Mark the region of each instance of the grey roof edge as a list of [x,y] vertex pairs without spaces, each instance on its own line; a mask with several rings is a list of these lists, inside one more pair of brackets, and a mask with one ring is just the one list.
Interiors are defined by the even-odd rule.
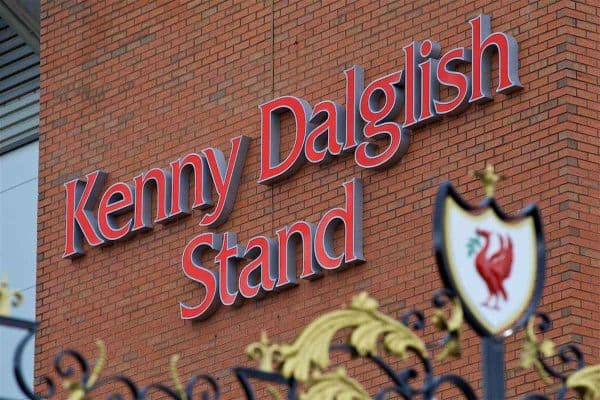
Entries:
[[23,146],[32,142],[39,139],[39,133],[38,128],[30,131],[14,136],[0,142],[0,155],[1,155],[17,148]]
[[24,6],[23,2],[16,0],[0,0],[0,17],[14,29],[33,50],[38,56],[40,52],[40,30],[39,11],[37,15],[31,12],[32,5],[37,5],[38,9],[39,10],[39,1],[29,2],[31,3],[29,8]]

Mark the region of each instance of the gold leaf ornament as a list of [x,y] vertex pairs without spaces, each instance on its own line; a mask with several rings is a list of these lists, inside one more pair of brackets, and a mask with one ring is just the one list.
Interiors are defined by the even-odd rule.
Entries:
[[187,400],[187,395],[184,389],[177,369],[177,365],[180,359],[180,355],[176,354],[170,357],[169,364],[169,368],[175,392],[178,394],[181,400]]
[[94,367],[88,379],[85,383],[75,380],[64,380],[63,387],[69,392],[67,399],[70,400],[85,400],[89,399],[87,393],[95,384],[99,378],[106,360],[106,350],[104,342],[100,339],[95,342],[98,352],[98,358]]
[[266,332],[262,330],[260,341],[248,345],[245,352],[248,357],[253,360],[259,361],[259,370],[266,372],[274,372],[273,363],[278,360],[279,352],[279,346],[275,344],[271,346]]
[[459,357],[462,350],[460,344],[460,329],[464,320],[464,314],[460,300],[457,296],[451,299],[451,314],[449,318],[447,318],[443,310],[437,310],[432,317],[432,322],[439,331],[448,332],[448,339],[439,355],[437,355],[436,359],[441,361],[449,357]]
[[548,384],[552,382],[548,374],[544,369],[539,357],[539,353],[545,357],[550,357],[554,356],[556,352],[554,343],[550,340],[546,339],[540,342],[535,334],[535,316],[531,316],[528,321],[525,331],[525,341],[522,352],[520,366],[524,369],[528,369],[533,366],[544,382]]
[[566,386],[578,393],[581,399],[586,400],[600,400],[600,364],[597,365],[589,366],[575,372],[568,377],[566,381]]
[[69,392],[67,399],[70,400],[86,400],[86,391],[84,385],[80,381],[72,380],[67,380],[63,383],[63,387]]
[[340,330],[347,328],[354,328],[349,339],[349,344],[355,347],[360,356],[375,355],[377,350],[378,338],[383,335],[383,343],[386,350],[391,354],[401,358],[405,358],[407,349],[413,349],[425,358],[427,354],[424,343],[407,327],[396,320],[385,315],[378,310],[378,303],[365,292],[354,297],[350,305],[341,310],[330,312],[316,319],[305,328],[292,345],[280,345],[279,352],[281,359],[281,373],[287,378],[293,377],[300,382],[306,382],[310,375],[311,368],[316,367],[323,370],[330,365],[329,348],[334,335]]
[[306,392],[300,395],[300,400],[369,400],[371,397],[357,381],[348,376],[344,368],[340,367],[333,371],[328,373],[323,373],[316,371],[312,374],[310,386]]
[[[353,347],[360,356],[376,355],[378,344],[382,343],[385,350],[393,356],[405,358],[407,351],[411,350],[423,357],[428,357],[425,345],[409,328],[398,321],[380,312],[378,303],[364,291],[353,298],[351,304],[339,310],[324,314],[307,325],[292,344],[270,344],[264,331],[259,342],[253,343],[246,348],[246,354],[252,359],[259,361],[259,368],[266,372],[277,372],[288,378],[292,378],[306,384],[306,389],[299,399],[306,400],[365,400],[371,398],[365,389],[355,380],[349,377],[343,367],[330,372],[323,372],[330,364],[329,351],[333,338],[337,332],[343,329],[353,328],[346,342]],[[270,395],[275,399],[273,388],[268,387]]]
[[[274,363],[278,358],[279,350],[279,346],[275,344],[271,345],[266,332],[262,330],[260,341],[251,344],[247,347],[245,352],[248,357],[253,360],[259,361],[259,365],[258,369],[265,372],[274,372]],[[266,389],[273,400],[281,400],[281,397],[278,391],[272,385],[268,385]]]

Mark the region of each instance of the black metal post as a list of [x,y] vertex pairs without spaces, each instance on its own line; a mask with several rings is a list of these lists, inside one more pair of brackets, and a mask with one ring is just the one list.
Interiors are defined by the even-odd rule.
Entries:
[[501,400],[505,399],[504,372],[504,342],[503,338],[496,338],[492,336],[482,336],[482,353],[483,373],[482,371],[484,400]]
[[[16,383],[23,394],[29,399],[33,399],[37,398],[32,388],[29,387],[22,371],[22,358],[25,347],[30,340],[34,337],[37,329],[37,322],[4,316],[0,316],[0,326],[8,327],[26,331],[26,335],[20,340],[13,354],[13,372]],[[10,399],[0,396],[0,400],[8,400]]]

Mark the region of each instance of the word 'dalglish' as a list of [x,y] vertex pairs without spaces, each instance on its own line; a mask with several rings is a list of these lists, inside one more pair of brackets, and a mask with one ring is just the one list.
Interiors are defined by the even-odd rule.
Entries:
[[[318,103],[312,109],[307,101],[293,96],[285,96],[274,99],[261,105],[261,158],[259,183],[268,184],[284,178],[295,171],[305,161],[316,163],[353,149],[356,164],[364,168],[381,168],[399,160],[408,148],[409,130],[448,115],[462,111],[470,103],[491,101],[491,67],[493,51],[498,52],[499,72],[497,92],[508,93],[521,88],[518,73],[518,45],[514,38],[504,33],[491,33],[490,18],[484,14],[470,20],[472,49],[462,47],[450,50],[440,57],[440,45],[434,41],[413,42],[403,48],[405,59],[404,69],[376,79],[364,88],[364,73],[361,67],[355,66],[345,71],[345,108],[333,101],[325,100]],[[295,135],[291,150],[284,159],[280,161],[280,117],[285,112],[291,112],[295,123]],[[440,100],[440,86],[453,87],[454,93],[450,99]],[[457,71],[457,67],[470,63],[471,75]],[[403,123],[394,122],[403,110]]]

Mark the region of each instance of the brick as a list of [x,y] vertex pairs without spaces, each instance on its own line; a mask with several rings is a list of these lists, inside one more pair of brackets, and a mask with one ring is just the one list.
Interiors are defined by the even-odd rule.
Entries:
[[[38,231],[37,300],[36,377],[51,372],[54,354],[60,349],[74,347],[94,359],[94,339],[104,339],[108,348],[107,374],[125,372],[141,384],[168,381],[167,359],[174,353],[182,353],[181,370],[184,380],[194,373],[210,373],[220,378],[224,398],[239,398],[241,390],[228,368],[241,364],[253,365],[244,356],[244,348],[265,330],[274,341],[291,341],[303,326],[319,314],[339,307],[358,291],[367,290],[380,301],[384,310],[398,316],[405,310],[420,308],[431,316],[430,298],[441,285],[432,251],[431,222],[436,186],[449,178],[469,202],[479,202],[484,192],[468,173],[492,161],[507,178],[496,190],[500,205],[513,214],[533,201],[541,206],[548,246],[545,296],[539,309],[555,318],[555,329],[548,335],[562,344],[574,339],[580,343],[589,365],[600,362],[600,324],[589,319],[600,310],[598,254],[600,217],[598,213],[599,184],[598,11],[593,1],[541,3],[508,0],[461,3],[457,8],[438,1],[419,6],[413,2],[367,3],[275,2],[273,11],[270,2],[151,2],[142,6],[135,2],[71,1],[42,1],[40,148]],[[253,138],[232,216],[217,230],[237,232],[240,243],[258,234],[274,236],[275,230],[301,218],[314,222],[328,209],[339,206],[340,182],[358,176],[364,182],[365,252],[368,262],[262,299],[246,301],[240,308],[222,307],[206,321],[191,323],[179,320],[178,301],[197,301],[203,290],[184,277],[179,264],[184,245],[204,229],[197,225],[201,212],[108,247],[87,249],[84,257],[72,261],[61,259],[64,243],[64,182],[100,168],[109,172],[109,183],[126,180],[153,167],[165,167],[174,159],[210,146],[228,151],[229,138],[242,134]],[[339,157],[324,165],[307,165],[285,181],[269,187],[257,184],[259,157],[259,104],[278,96],[295,95],[313,103],[329,98],[343,103],[343,70],[356,63],[365,67],[366,82],[402,68],[402,47],[414,40],[439,40],[443,50],[470,45],[467,20],[482,12],[491,14],[493,30],[511,33],[520,45],[520,74],[524,90],[508,95],[494,94],[494,100],[414,131],[407,155],[385,171],[361,171],[350,157]],[[512,397],[545,387],[534,374],[516,369],[523,335],[507,338],[508,387]],[[437,373],[453,370],[480,389],[480,351],[473,331],[465,330],[463,359],[437,366]],[[369,389],[382,382],[381,376],[355,365],[350,369]]]

